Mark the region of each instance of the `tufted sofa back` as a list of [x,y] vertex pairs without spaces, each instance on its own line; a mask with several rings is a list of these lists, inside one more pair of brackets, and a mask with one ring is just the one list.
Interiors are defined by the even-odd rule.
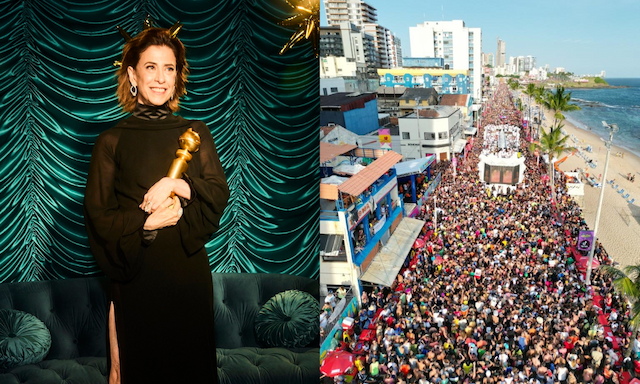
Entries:
[[[0,309],[16,309],[33,314],[45,323],[52,335],[52,345],[46,360],[59,359],[63,360],[81,357],[106,357],[106,331],[108,302],[107,295],[109,283],[107,277],[90,277],[76,279],[0,284]],[[319,298],[319,285],[317,280],[293,275],[234,273],[213,273],[216,344],[217,348],[259,347],[254,334],[254,320],[262,305],[277,293],[287,290],[295,289],[307,292]],[[317,348],[317,341],[309,346]]]
[[[294,289],[309,293],[319,299],[319,284],[317,280],[304,277],[289,275],[250,273],[233,274],[219,273],[213,273],[214,300],[216,343],[217,348],[229,349],[243,347],[261,347],[255,338],[254,323],[255,319],[262,305],[272,297],[283,291]],[[310,343],[310,347],[318,348],[318,341]]]
[[93,277],[76,279],[0,284],[0,309],[17,309],[34,315],[44,322],[51,333],[52,339],[52,346],[45,360],[60,359],[71,359],[81,357],[106,357],[106,331],[108,278]]

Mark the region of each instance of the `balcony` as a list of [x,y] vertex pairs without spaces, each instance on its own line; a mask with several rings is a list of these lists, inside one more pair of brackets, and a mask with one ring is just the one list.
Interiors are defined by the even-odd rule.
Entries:
[[364,247],[357,249],[355,249],[354,262],[355,265],[360,266],[362,263],[382,238],[387,231],[398,216],[402,216],[402,206],[392,199],[392,209],[389,215],[386,219],[385,223],[380,230],[369,239],[369,242],[364,245]]

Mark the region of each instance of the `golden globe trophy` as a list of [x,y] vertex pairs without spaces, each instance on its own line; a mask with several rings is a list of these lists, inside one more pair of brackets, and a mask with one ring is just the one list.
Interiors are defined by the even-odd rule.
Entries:
[[[190,128],[179,137],[179,142],[181,149],[176,150],[176,158],[172,163],[166,176],[175,179],[181,178],[183,173],[188,169],[188,163],[192,158],[192,153],[198,152],[201,141],[198,133]],[[174,193],[170,195],[173,197]]]

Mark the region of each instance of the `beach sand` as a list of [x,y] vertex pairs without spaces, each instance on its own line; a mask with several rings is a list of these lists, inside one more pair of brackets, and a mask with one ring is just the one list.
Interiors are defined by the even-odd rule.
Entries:
[[[607,180],[615,179],[614,185],[618,184],[620,188],[624,188],[624,193],[620,194],[610,185],[601,180],[605,189],[599,225],[596,235],[612,258],[623,266],[640,264],[640,157],[620,147],[612,146],[608,169],[606,176]],[[568,146],[581,147],[585,155],[597,163],[596,168],[592,168],[576,153],[557,167],[563,171],[573,171],[579,167],[590,175],[598,176],[604,174],[604,168],[607,152],[604,142],[596,135],[591,132],[578,128],[565,119],[563,128],[570,137],[567,141]],[[584,184],[584,200],[583,215],[591,230],[595,229],[595,218],[601,189],[593,187],[583,180]],[[545,111],[546,125],[550,125],[553,121],[553,113]],[[637,201],[630,205],[623,197],[627,193]],[[637,180],[633,183],[626,178],[628,173],[635,175]],[[584,151],[588,144],[593,148],[591,153]],[[624,157],[616,156],[618,152],[624,153]],[[571,135],[575,136],[577,143],[572,140]]]

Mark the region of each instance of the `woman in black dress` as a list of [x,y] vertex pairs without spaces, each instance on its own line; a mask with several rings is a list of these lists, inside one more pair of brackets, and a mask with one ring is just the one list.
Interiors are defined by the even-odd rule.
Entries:
[[[121,68],[118,73],[118,97],[123,109],[133,114],[99,136],[93,150],[85,195],[85,218],[91,249],[99,266],[111,280],[109,319],[109,383],[217,383],[217,370],[214,338],[213,291],[208,257],[204,246],[217,229],[229,196],[228,186],[210,131],[203,122],[186,120],[172,114],[177,110],[180,96],[184,95],[187,70],[184,47],[170,30],[158,28],[148,28],[125,44]],[[190,128],[199,134],[202,143],[180,179],[165,178],[180,146],[179,137]]]

